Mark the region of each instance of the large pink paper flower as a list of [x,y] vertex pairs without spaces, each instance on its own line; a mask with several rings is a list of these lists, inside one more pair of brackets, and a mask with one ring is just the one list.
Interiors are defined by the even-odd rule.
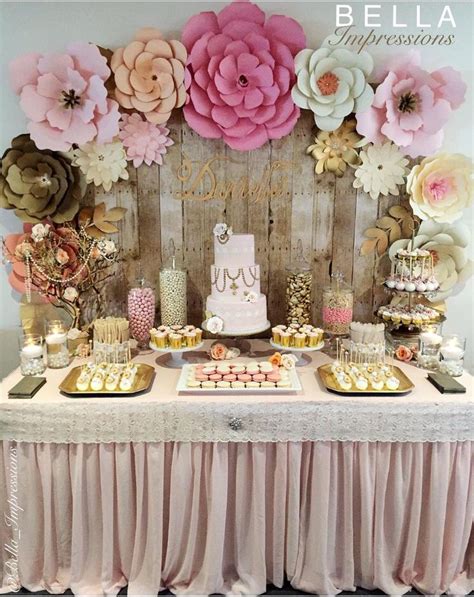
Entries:
[[190,102],[184,108],[185,119],[197,133],[206,138],[222,138],[231,148],[239,150],[251,150],[259,147],[270,139],[278,139],[290,133],[299,117],[299,109],[291,99],[291,89],[295,81],[294,66],[294,57],[306,44],[304,30],[294,19],[278,15],[265,19],[265,13],[251,2],[234,2],[218,13],[208,12],[197,14],[187,22],[182,33],[182,39],[188,51],[188,63],[192,76],[190,91]]
[[387,139],[393,141],[406,154],[413,158],[432,154],[440,148],[443,138],[443,129],[452,111],[461,105],[464,100],[466,86],[458,72],[449,66],[430,73],[420,68],[420,55],[414,51],[409,56],[400,57],[392,61],[378,79],[381,83],[377,87],[373,104],[367,111],[357,113],[357,131],[373,143],[380,143]]
[[9,66],[11,87],[20,97],[20,104],[30,122],[27,128],[38,149],[48,149],[58,151],[68,151],[73,144],[81,145],[95,139],[100,144],[110,141],[118,132],[118,124],[120,117],[117,102],[108,98],[105,82],[110,75],[106,60],[95,45],[86,43],[70,44],[66,53],[53,53],[44,55],[33,53],[21,56],[12,61]]
[[123,115],[120,125],[120,132],[119,136],[126,151],[127,160],[132,161],[135,168],[138,168],[144,161],[149,167],[152,163],[163,164],[163,156],[167,151],[167,147],[174,143],[168,136],[170,130],[163,126],[158,126],[143,120],[139,114],[135,113],[130,115]]

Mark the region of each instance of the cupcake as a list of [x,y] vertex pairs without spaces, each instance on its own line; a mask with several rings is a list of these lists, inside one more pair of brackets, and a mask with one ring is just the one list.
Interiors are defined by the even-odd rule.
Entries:
[[174,333],[170,333],[168,337],[169,339],[170,344],[170,348],[175,349],[173,350],[181,349],[182,347],[182,337],[180,334]]
[[320,334],[317,332],[312,332],[308,333],[308,346],[311,347],[316,347],[320,342]]
[[297,332],[293,337],[293,344],[295,348],[304,348],[305,346],[306,339],[306,335],[305,333]]
[[160,349],[165,349],[167,346],[167,335],[165,332],[161,332],[157,331],[152,335],[152,339],[155,346]]
[[187,347],[194,347],[196,344],[196,333],[193,331],[186,331],[184,335]]
[[274,343],[279,344],[280,344],[280,334],[282,330],[277,327],[273,327],[275,328],[272,328],[272,338]]
[[289,347],[290,343],[290,333],[282,331],[280,335],[280,340],[281,345],[285,347]]
[[196,335],[196,344],[200,344],[202,341],[202,330],[199,328],[195,328],[194,331]]

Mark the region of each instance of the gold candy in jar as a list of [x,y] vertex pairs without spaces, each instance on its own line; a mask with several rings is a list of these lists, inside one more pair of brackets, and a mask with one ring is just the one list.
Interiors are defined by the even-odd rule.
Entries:
[[312,290],[312,272],[310,266],[303,256],[303,251],[302,242],[300,238],[297,247],[296,258],[286,269],[286,302],[287,324],[298,324],[300,325],[309,324],[311,320]]

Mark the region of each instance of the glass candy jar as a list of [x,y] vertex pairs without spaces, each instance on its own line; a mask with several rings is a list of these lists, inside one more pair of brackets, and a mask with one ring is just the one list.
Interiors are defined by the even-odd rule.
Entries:
[[329,334],[334,335],[345,335],[349,334],[353,313],[353,292],[351,287],[344,282],[344,278],[342,274],[336,273],[331,276],[331,284],[323,289],[323,297],[322,318],[324,331]]
[[148,348],[150,337],[150,330],[154,327],[155,313],[155,293],[153,289],[142,276],[136,280],[136,285],[128,292],[127,309],[131,336],[137,341],[137,347],[140,349]]
[[43,339],[41,335],[26,333],[22,333],[19,338],[20,350],[20,370],[22,375],[26,376],[30,375],[34,376],[43,374],[45,370],[45,365],[43,347]]
[[174,248],[174,244],[171,240],[170,249],[172,254],[169,260],[163,266],[159,273],[160,295],[161,324],[169,326],[175,325],[184,326],[187,324],[187,278],[186,271],[179,265]]
[[286,269],[286,303],[287,325],[296,324],[302,325],[311,323],[311,304],[312,282],[313,278],[310,265],[304,258],[303,253],[302,241],[298,240],[297,250],[295,259]]
[[440,367],[440,371],[453,377],[457,377],[463,375],[463,364],[465,351],[466,339],[457,335],[446,335],[448,336],[443,336],[440,350],[441,356]]
[[59,320],[50,320],[46,322],[46,333],[45,337],[47,360],[47,364],[48,368],[57,369],[69,366],[70,358],[67,341],[67,330],[63,321]]

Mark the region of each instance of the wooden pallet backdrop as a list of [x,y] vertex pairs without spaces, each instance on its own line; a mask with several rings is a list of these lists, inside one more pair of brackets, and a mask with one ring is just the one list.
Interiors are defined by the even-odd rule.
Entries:
[[[322,288],[329,283],[331,271],[341,271],[355,289],[354,317],[361,321],[371,321],[376,308],[387,299],[380,282],[387,270],[388,258],[380,260],[372,255],[362,257],[359,252],[366,228],[373,225],[376,218],[386,213],[388,207],[406,199],[391,197],[375,201],[363,192],[352,187],[353,173],[350,168],[341,179],[332,174],[314,175],[314,159],[304,153],[314,138],[313,117],[304,111],[291,135],[248,153],[233,152],[220,141],[202,139],[188,127],[179,114],[168,125],[175,144],[170,147],[163,166],[129,168],[130,179],[114,185],[109,193],[91,187],[85,199],[86,204],[105,202],[109,208],[116,205],[128,208],[117,239],[124,260],[116,266],[116,275],[106,288],[106,300],[111,314],[125,313],[127,292],[137,275],[139,263],[146,278],[157,287],[160,265],[169,255],[169,244],[172,239],[188,273],[188,323],[201,324],[206,297],[210,292],[210,266],[213,262],[213,226],[224,221],[236,231],[255,234],[256,261],[262,268],[262,291],[267,295],[269,319],[274,324],[284,321],[285,266],[295,256],[297,245],[301,239],[306,259],[311,262],[313,271],[313,323],[321,323]],[[183,194],[205,195],[209,189],[209,176],[192,190],[195,171],[214,158],[211,166],[219,196],[209,200],[182,198]],[[250,198],[239,196],[247,183],[251,186]],[[193,169],[191,180],[182,181],[189,173],[190,161]],[[224,196],[233,187],[233,196]],[[255,187],[262,179],[263,187]]]

